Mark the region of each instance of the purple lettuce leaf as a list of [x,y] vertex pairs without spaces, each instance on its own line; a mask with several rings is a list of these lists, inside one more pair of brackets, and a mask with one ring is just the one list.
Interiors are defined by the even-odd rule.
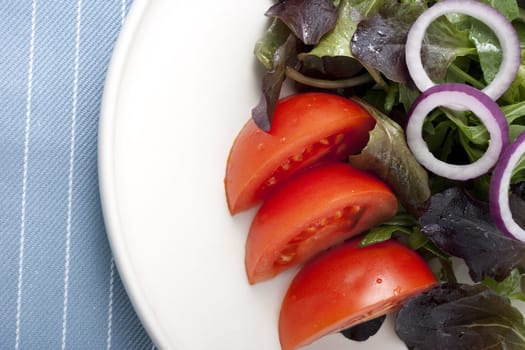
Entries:
[[307,1],[301,0],[281,0],[276,4],[269,8],[265,15],[272,17],[276,17],[283,21],[302,42],[307,45],[314,45],[318,43],[322,36],[332,29],[335,26],[337,18],[337,11],[332,0],[311,0]]
[[257,126],[264,131],[269,132],[275,109],[280,97],[281,88],[283,83],[286,78],[286,66],[296,60],[296,56],[297,38],[291,33],[284,43],[278,47],[274,54],[272,61],[272,68],[265,73],[262,80],[262,95],[258,104],[252,110],[252,118]]
[[473,281],[478,282],[488,276],[497,281],[502,281],[516,268],[525,269],[525,243],[503,235],[492,222],[488,207],[480,202],[476,202],[465,194],[464,190],[454,187],[432,196],[429,209],[419,220],[422,234],[430,238],[434,245],[450,255],[463,259],[469,269],[469,274]]
[[409,349],[418,350],[449,349],[525,349],[525,327],[523,317],[520,311],[511,305],[509,299],[501,296],[480,284],[473,285],[459,284],[442,284],[431,289],[408,300],[397,314],[395,327],[396,333],[405,343]]

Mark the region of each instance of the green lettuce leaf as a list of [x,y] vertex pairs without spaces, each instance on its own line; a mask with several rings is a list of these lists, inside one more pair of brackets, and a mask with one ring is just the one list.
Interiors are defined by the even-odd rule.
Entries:
[[425,69],[432,80],[437,82],[444,81],[451,64],[459,57],[463,57],[476,53],[475,48],[469,39],[468,32],[455,25],[445,17],[441,17],[432,22],[427,31],[422,47],[422,59]]
[[267,70],[271,70],[274,65],[274,58],[276,50],[285,43],[290,34],[290,30],[282,21],[275,17],[271,24],[260,39],[255,43],[254,54]]
[[359,244],[361,246],[365,246],[378,243],[385,241],[390,240],[395,233],[400,232],[409,235],[413,232],[410,229],[404,226],[396,225],[382,224],[371,229],[366,233],[362,239]]
[[480,1],[489,5],[496,9],[504,15],[511,21],[519,17],[520,13],[518,3],[514,0],[480,0]]
[[507,278],[500,282],[490,277],[485,278],[482,283],[500,295],[508,298],[518,300],[525,301],[525,295],[522,289],[522,283],[523,275],[518,269],[514,269]]
[[341,0],[338,9],[338,13],[335,27],[323,37],[320,41],[311,51],[299,54],[299,58],[303,63],[303,71],[307,74],[311,71],[320,73],[325,76],[336,79],[351,77],[364,67],[353,57],[350,50],[350,40],[354,32],[358,22],[352,14],[354,11],[350,0]]
[[376,125],[370,133],[369,142],[360,154],[350,156],[349,161],[355,167],[372,172],[389,184],[393,189],[403,207],[413,215],[418,216],[426,210],[430,192],[427,173],[416,160],[408,148],[402,128],[396,123],[376,109],[360,100],[358,102],[364,106],[376,120]]
[[335,27],[323,37],[320,41],[307,55],[314,55],[319,57],[328,56],[341,56],[352,57],[350,49],[350,40],[357,26],[358,22],[352,15],[353,9],[351,2],[351,0],[341,0],[338,9],[338,13]]
[[483,78],[486,84],[491,83],[499,69],[502,59],[502,51],[497,38],[491,29],[481,22],[474,19],[470,19],[471,23],[471,27],[469,33],[470,40],[474,43],[476,47],[480,65],[483,73]]
[[[525,100],[525,66],[523,61],[525,54],[522,48],[522,61],[516,77],[511,85],[504,95],[503,94],[502,100],[509,104],[514,104]],[[520,20],[513,21],[513,25],[517,32],[520,40],[520,44],[523,49],[525,46],[525,17]]]
[[[497,73],[502,59],[502,52],[497,38],[492,30],[482,22],[470,16],[455,15],[446,16],[457,26],[455,27],[468,33],[468,38],[474,45],[476,49],[475,58],[480,65],[476,64],[472,74],[475,80],[479,81],[483,87],[492,81]],[[516,0],[483,0],[481,1],[493,7],[506,16],[509,20],[513,20],[519,17],[519,9]],[[481,69],[481,75],[475,73],[479,69]]]

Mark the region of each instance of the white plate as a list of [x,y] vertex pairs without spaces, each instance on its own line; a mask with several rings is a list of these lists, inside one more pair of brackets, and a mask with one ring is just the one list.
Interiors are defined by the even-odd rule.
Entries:
[[[160,348],[182,350],[278,350],[277,318],[281,301],[294,270],[272,281],[253,286],[247,284],[244,268],[244,242],[253,211],[231,218],[227,210],[224,194],[223,181],[226,158],[233,139],[248,117],[250,109],[258,100],[257,64],[252,53],[254,43],[269,23],[262,13],[273,3],[269,0],[243,1],[233,0],[213,1],[135,0],[112,60],[104,95],[99,144],[100,180],[104,214],[111,244],[121,276],[133,303],[148,332]],[[388,320],[383,326],[379,335],[364,343],[351,343],[339,334],[327,337],[304,349],[404,349]]]

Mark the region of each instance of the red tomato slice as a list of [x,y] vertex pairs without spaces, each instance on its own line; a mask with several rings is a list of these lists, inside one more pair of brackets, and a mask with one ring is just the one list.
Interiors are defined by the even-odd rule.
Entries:
[[353,168],[345,163],[338,162],[318,165],[299,174],[284,185],[265,201],[257,213],[252,223],[247,240],[245,262],[249,282],[253,284],[270,278],[284,270],[305,261],[318,253],[393,216],[397,210],[397,200],[393,193],[383,182],[369,174]]
[[232,215],[255,205],[293,173],[321,159],[345,159],[349,154],[358,152],[367,144],[370,130],[375,126],[375,121],[366,110],[353,101],[330,94],[322,93],[306,93],[292,96],[281,100],[276,108],[271,130],[267,133],[259,129],[251,119],[247,122],[236,138],[229,154],[224,182],[229,210]]
[[380,316],[399,307],[404,300],[436,284],[436,279],[424,260],[416,253],[397,242],[392,240],[360,248],[357,247],[359,240],[353,240],[347,244],[331,250],[309,263],[295,276],[283,300],[280,313],[279,326],[280,341],[283,350],[292,350],[309,344],[325,335],[338,331]]

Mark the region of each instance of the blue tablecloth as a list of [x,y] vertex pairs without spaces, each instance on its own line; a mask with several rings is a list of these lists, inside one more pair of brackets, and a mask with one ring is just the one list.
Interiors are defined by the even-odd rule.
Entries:
[[118,276],[108,243],[101,210],[97,174],[97,133],[103,84],[114,45],[131,3],[125,0],[0,0],[0,212],[0,349],[153,349],[153,345],[136,316]]

